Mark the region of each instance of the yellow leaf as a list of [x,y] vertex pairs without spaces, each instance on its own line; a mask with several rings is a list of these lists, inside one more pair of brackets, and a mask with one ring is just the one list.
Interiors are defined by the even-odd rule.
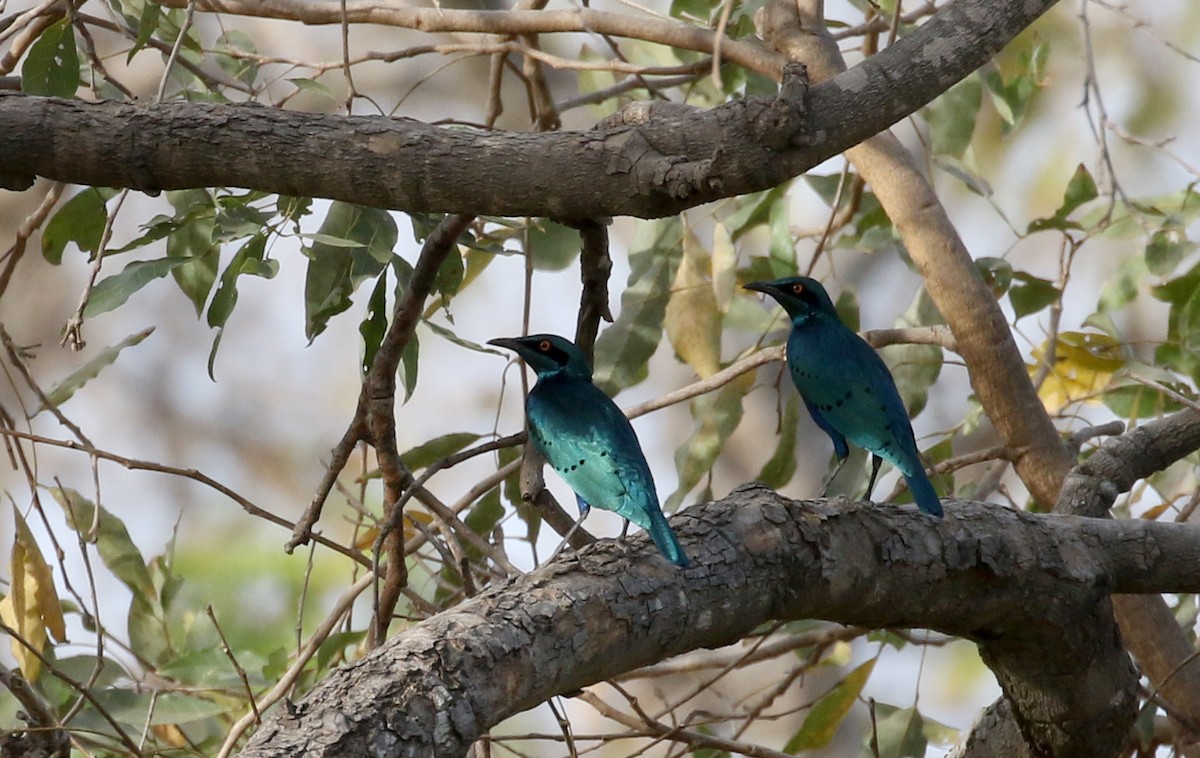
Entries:
[[707,254],[693,233],[689,231],[684,235],[683,253],[667,305],[664,320],[664,329],[677,355],[695,370],[704,379],[720,369],[720,337],[721,321],[713,286],[706,275],[711,269]]
[[711,265],[713,289],[718,310],[722,313],[727,312],[735,294],[737,274],[737,255],[731,236],[724,224],[717,222],[714,227]]
[[[1039,391],[1039,396],[1049,412],[1054,413],[1076,401],[1099,402],[1098,396],[1111,384],[1115,372],[1127,363],[1120,344],[1116,339],[1104,334],[1088,332],[1062,332],[1054,347],[1054,362]],[[1036,362],[1027,369],[1035,376],[1047,355],[1048,345],[1044,343],[1032,351]]]
[[371,527],[362,531],[355,540],[354,547],[360,550],[367,550],[372,548],[379,535],[379,529],[375,527]]
[[1155,520],[1171,507],[1172,503],[1164,503],[1147,510],[1140,518],[1144,520]]
[[11,642],[11,648],[23,676],[29,681],[35,681],[40,672],[41,662],[34,651],[45,652],[48,640],[47,629],[59,642],[66,641],[65,625],[61,605],[54,586],[52,570],[44,559],[33,536],[20,512],[14,507],[15,532],[10,567],[12,581],[10,595],[0,602],[0,618],[20,636],[21,640],[14,638]]
[[151,729],[158,739],[174,748],[185,748],[189,744],[187,738],[177,725],[171,724],[161,724],[157,725],[153,725]]
[[24,544],[26,569],[29,575],[33,578],[36,604],[46,628],[58,642],[66,642],[65,622],[62,612],[62,607],[54,585],[52,569],[45,560],[35,539],[27,524],[18,511],[14,508],[17,540]]

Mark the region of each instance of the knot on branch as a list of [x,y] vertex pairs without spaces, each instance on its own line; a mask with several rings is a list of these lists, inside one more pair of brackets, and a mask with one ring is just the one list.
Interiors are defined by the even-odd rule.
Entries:
[[784,67],[783,77],[779,93],[767,109],[758,116],[753,126],[754,138],[764,147],[774,150],[783,150],[812,144],[812,136],[807,128],[809,107],[809,81],[807,67],[804,63],[792,61]]

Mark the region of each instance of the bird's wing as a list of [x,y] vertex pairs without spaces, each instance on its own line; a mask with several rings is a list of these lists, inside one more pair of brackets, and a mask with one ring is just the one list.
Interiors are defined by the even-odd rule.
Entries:
[[591,383],[582,379],[539,384],[530,394],[528,408],[531,433],[537,446],[550,464],[580,498],[592,506],[615,512],[644,528],[648,527],[650,509],[659,509],[658,500],[651,475],[640,446],[629,422],[613,402]]
[[875,350],[852,331],[840,325],[831,325],[806,335],[800,354],[802,365],[793,375],[806,403],[815,408],[823,419],[852,443],[882,457],[905,471],[919,461],[909,419],[890,372]]

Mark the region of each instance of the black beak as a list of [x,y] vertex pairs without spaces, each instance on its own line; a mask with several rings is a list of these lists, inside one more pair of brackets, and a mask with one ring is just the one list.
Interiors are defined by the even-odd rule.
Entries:
[[771,294],[776,290],[773,284],[769,282],[750,282],[743,285],[743,289],[761,292],[767,294]]
[[520,344],[517,338],[496,338],[487,341],[487,344],[508,349],[519,353]]

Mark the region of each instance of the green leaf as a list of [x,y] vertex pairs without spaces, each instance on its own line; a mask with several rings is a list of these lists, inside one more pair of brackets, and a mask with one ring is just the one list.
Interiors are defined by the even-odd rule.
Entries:
[[1115,275],[1105,284],[1097,303],[1097,311],[1104,314],[1108,314],[1123,307],[1134,300],[1138,295],[1141,283],[1148,271],[1147,265],[1144,257],[1136,256],[1129,256],[1122,260]]
[[1171,227],[1157,230],[1152,234],[1145,251],[1145,260],[1148,271],[1157,276],[1167,276],[1171,274],[1186,255],[1190,254],[1197,248],[1197,244],[1187,237],[1186,229],[1178,227]]
[[621,389],[634,385],[646,378],[648,361],[656,350],[663,334],[662,326],[671,286],[682,257],[681,245],[683,234],[682,223],[677,216],[645,224],[642,228],[642,240],[631,248],[629,259],[631,270],[627,286],[621,297],[621,308],[615,322],[599,335],[595,348],[595,384],[612,397]]
[[792,274],[798,270],[795,246],[790,223],[790,205],[786,200],[772,204],[769,215],[768,227],[770,232],[769,245],[769,257],[775,278]]
[[664,315],[663,328],[677,355],[704,379],[720,370],[721,315],[718,308],[713,286],[707,275],[711,268],[710,258],[690,229],[683,238],[683,255],[672,286]]
[[90,318],[110,311],[124,304],[130,296],[150,282],[165,276],[173,270],[187,263],[189,259],[181,258],[164,258],[148,261],[136,261],[129,264],[118,274],[103,279],[94,286],[83,315]]
[[948,155],[936,155],[933,161],[938,168],[960,181],[966,188],[982,197],[989,198],[993,196],[994,192],[990,184],[981,176],[956,157]]
[[579,234],[574,229],[546,219],[540,219],[530,226],[527,233],[526,252],[530,257],[535,269],[546,271],[559,271],[565,269],[579,256],[581,243]]
[[80,83],[80,68],[73,27],[69,15],[47,27],[29,49],[22,67],[21,85],[25,94],[42,96],[73,97]]
[[[1183,405],[1158,389],[1134,382],[1108,388],[1104,393],[1102,399],[1105,405],[1119,418],[1130,419],[1157,418],[1169,413],[1173,413],[1183,409]],[[1186,397],[1190,394],[1186,385],[1178,382],[1162,383],[1179,394]]]
[[443,338],[458,346],[477,352],[493,355],[504,355],[506,354],[498,350],[476,342],[463,338],[451,330],[432,321],[426,320],[422,322],[426,326],[438,336]]
[[127,65],[133,58],[153,37],[158,28],[164,10],[158,3],[147,1],[143,5],[137,26],[137,35],[134,43],[126,57]]
[[299,90],[333,102],[337,101],[331,89],[324,83],[312,78],[297,77],[286,79],[298,88]]
[[464,523],[473,531],[481,536],[487,537],[503,517],[505,512],[501,503],[499,487],[494,487],[482,496],[471,508],[463,519]]
[[325,671],[330,664],[337,660],[345,660],[348,648],[353,655],[353,651],[362,642],[366,635],[365,631],[343,631],[330,634],[319,646],[317,656],[317,666],[319,671]]
[[183,259],[183,263],[172,269],[171,273],[180,289],[192,303],[198,318],[203,314],[204,307],[216,279],[219,262],[220,246],[215,240],[217,207],[213,194],[204,190],[186,190],[168,193],[168,199],[176,210],[177,227],[167,236],[167,258]]
[[391,260],[398,236],[394,219],[386,211],[335,201],[331,205],[317,235],[310,235],[313,244],[302,249],[309,260],[305,288],[306,337],[311,341],[324,330],[330,317],[349,309],[353,292],[362,281],[376,277]]
[[480,438],[480,434],[460,432],[442,435],[407,451],[401,455],[401,460],[410,471],[416,471],[425,468],[446,457],[455,454]]
[[113,189],[89,187],[82,190],[58,209],[47,224],[42,235],[42,251],[44,259],[55,265],[60,265],[66,245],[73,242],[82,251],[93,253],[98,249],[107,217],[105,203],[117,193]]
[[[910,708],[889,709],[881,705],[877,705],[877,719],[875,733],[880,758],[924,758],[928,744],[924,731],[925,721],[917,710]],[[885,710],[892,711],[884,715]]]
[[922,111],[930,127],[930,138],[934,154],[961,158],[970,144],[982,102],[982,80],[976,72],[963,80],[939,97]]
[[224,242],[254,236],[261,236],[265,234],[268,218],[265,213],[252,206],[242,203],[230,202],[228,198],[224,198],[218,204],[216,215],[216,229],[213,237],[216,242]]
[[704,395],[693,399],[690,404],[690,411],[695,424],[692,434],[676,451],[674,457],[679,480],[678,488],[663,505],[664,511],[673,512],[710,471],[725,442],[737,427],[742,418],[744,397],[753,385],[756,372],[747,372],[726,385],[717,392]]
[[154,327],[149,327],[126,338],[120,342],[104,349],[95,357],[76,370],[47,393],[46,400],[48,406],[60,406],[72,397],[74,393],[115,361],[122,350],[140,343],[154,331]]
[[221,276],[219,286],[210,303],[207,316],[208,325],[215,328],[224,327],[238,300],[237,279],[241,274],[265,275],[267,279],[273,277],[278,265],[276,261],[264,262],[263,257],[265,252],[266,236],[259,235],[252,238],[241,247],[227,266]]
[[[388,321],[387,298],[387,270],[386,267],[379,277],[368,303],[366,317],[360,322],[359,331],[363,341],[363,347],[362,370],[364,374],[368,373],[373,365],[379,348],[387,331]],[[406,400],[409,393],[406,391]]]
[[227,52],[242,53],[253,55],[258,52],[253,39],[245,32],[238,29],[229,29],[220,35],[215,42],[214,56],[218,65],[232,78],[248,86],[254,85],[259,73],[259,65],[253,58],[231,55]]
[[418,335],[414,332],[411,336],[403,351],[398,371],[405,392],[404,403],[409,400],[417,382],[419,366],[419,344]]
[[784,752],[793,754],[802,750],[812,750],[824,748],[830,744],[837,730],[856,701],[872,672],[876,659],[872,658],[851,671],[844,679],[816,702],[808,713],[800,730],[789,740],[784,748]]
[[[889,346],[880,352],[887,363],[903,402],[910,416],[916,416],[923,410],[927,401],[929,388],[937,379],[943,364],[943,353],[940,347],[933,345],[902,344]],[[908,310],[896,320],[896,326],[901,328],[927,326],[945,323],[942,317],[923,286],[918,292]]]
[[1069,181],[1064,194],[1063,202],[1053,216],[1032,221],[1027,228],[1030,233],[1048,229],[1069,230],[1082,228],[1079,223],[1068,220],[1069,215],[1084,204],[1098,197],[1099,193],[1094,180],[1087,168],[1081,162]]
[[68,525],[78,533],[94,540],[98,552],[105,566],[137,597],[156,599],[157,593],[141,553],[133,542],[123,522],[102,507],[98,508],[89,500],[73,489],[56,487],[50,490],[54,498],[63,509]]
[[982,257],[974,261],[982,277],[996,298],[1002,297],[1008,290],[1011,285],[1013,277],[1013,270],[1011,264],[1001,258]]
[[1167,341],[1156,349],[1155,363],[1162,367],[1171,368],[1191,376],[1195,380],[1200,381],[1200,264],[1187,273],[1153,289],[1152,293],[1158,299],[1169,303]]
[[1014,271],[1012,275],[1014,282],[1009,291],[1009,295],[1016,319],[1038,312],[1058,301],[1061,296],[1061,292],[1052,282],[1035,277],[1025,272]]
[[796,470],[796,445],[799,417],[800,401],[798,393],[786,392],[787,397],[779,424],[779,442],[772,456],[755,478],[773,489],[780,489],[790,482]]
[[1045,80],[1044,72],[1049,50],[1048,45],[1039,38],[1035,38],[1032,44],[1017,56],[1016,65],[1017,72],[1006,79],[996,67],[988,69],[983,78],[994,106],[1003,120],[1004,133],[1008,133],[1021,124],[1033,98],[1042,87]]
[[[736,241],[744,234],[759,226],[768,223],[771,209],[774,205],[787,197],[786,190],[790,184],[789,182],[765,191],[737,198],[736,209],[724,221],[725,225],[730,231],[732,240]],[[823,177],[815,177],[805,174],[805,180],[817,181]],[[833,202],[831,198],[826,203]]]
[[441,294],[447,298],[451,297],[457,293],[463,282],[465,270],[463,259],[457,246],[450,251],[442,262],[433,283],[432,291]]

